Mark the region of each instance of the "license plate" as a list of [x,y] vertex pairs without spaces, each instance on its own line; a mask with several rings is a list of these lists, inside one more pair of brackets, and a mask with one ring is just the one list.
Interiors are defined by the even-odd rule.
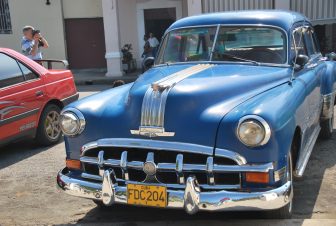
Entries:
[[145,185],[131,184],[127,184],[127,202],[128,204],[137,205],[147,206],[160,207],[166,207],[167,203],[167,194],[166,187],[162,186]]

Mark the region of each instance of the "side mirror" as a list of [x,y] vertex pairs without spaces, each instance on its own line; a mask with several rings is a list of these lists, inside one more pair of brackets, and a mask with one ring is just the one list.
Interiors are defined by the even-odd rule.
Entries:
[[327,54],[326,55],[327,59],[330,61],[336,61],[336,53],[332,52]]
[[144,59],[142,64],[144,72],[145,71],[146,71],[151,68],[154,64],[155,58],[153,57],[148,57]]
[[309,61],[309,57],[306,55],[301,54],[297,56],[296,59],[293,60],[295,61],[294,64],[299,66],[301,68],[305,66],[308,62]]

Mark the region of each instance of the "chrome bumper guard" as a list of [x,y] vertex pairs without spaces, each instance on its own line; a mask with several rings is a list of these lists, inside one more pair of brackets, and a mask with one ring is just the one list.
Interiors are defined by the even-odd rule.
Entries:
[[[195,177],[188,177],[186,180],[186,184],[184,190],[175,190],[167,189],[167,208],[184,208],[188,214],[194,214],[200,210],[209,211],[227,211],[266,210],[277,209],[286,205],[292,198],[290,191],[291,187],[291,182],[288,182],[281,186],[275,189],[263,192],[236,192],[223,190],[210,192],[202,192],[200,187]],[[59,172],[57,178],[58,187],[66,193],[70,195],[101,201],[108,206],[116,203],[123,204],[127,204],[127,190],[126,186],[119,186],[113,170],[110,169],[103,172],[103,179],[102,183],[91,182],[83,179],[78,179],[70,177],[67,168],[65,169]],[[152,184],[144,183],[147,185],[158,185],[156,184]]]

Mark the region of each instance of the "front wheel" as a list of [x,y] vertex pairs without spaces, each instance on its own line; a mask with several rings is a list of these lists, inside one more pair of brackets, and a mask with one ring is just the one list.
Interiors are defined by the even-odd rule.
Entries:
[[279,209],[273,210],[269,212],[269,218],[276,219],[287,219],[291,218],[292,214],[292,208],[293,198],[292,200],[293,194],[293,176],[292,157],[290,152],[289,155],[287,159],[287,169],[286,173],[287,181],[291,181],[291,185],[290,192],[288,195],[289,198],[291,198],[290,202],[286,205],[283,207]]
[[45,146],[54,144],[58,143],[62,135],[62,133],[59,125],[60,115],[61,108],[54,104],[48,104],[43,111],[40,118],[36,136],[36,139],[38,143]]

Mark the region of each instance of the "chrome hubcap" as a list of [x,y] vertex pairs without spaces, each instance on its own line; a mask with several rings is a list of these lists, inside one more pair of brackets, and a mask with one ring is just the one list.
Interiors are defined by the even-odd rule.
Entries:
[[[291,181],[291,186],[290,190],[289,197],[292,196],[293,196],[293,186],[292,182],[293,184],[292,173],[292,161],[291,154],[288,158],[287,174],[287,181]],[[289,204],[289,212],[292,212],[292,199]]]
[[59,122],[60,116],[58,112],[54,111],[50,111],[47,116],[45,122],[45,129],[46,135],[47,135],[49,139],[56,140],[59,136],[61,132],[60,125],[59,127]]

